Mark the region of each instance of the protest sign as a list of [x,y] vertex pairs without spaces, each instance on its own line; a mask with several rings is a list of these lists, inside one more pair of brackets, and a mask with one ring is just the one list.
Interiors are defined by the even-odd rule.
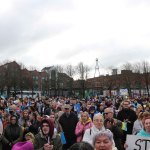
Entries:
[[125,149],[128,150],[150,150],[150,138],[146,137],[139,136],[135,135],[127,135],[127,139],[126,144],[129,146]]

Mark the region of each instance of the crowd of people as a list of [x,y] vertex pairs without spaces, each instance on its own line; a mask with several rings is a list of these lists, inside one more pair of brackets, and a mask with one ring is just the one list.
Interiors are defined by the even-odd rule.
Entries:
[[128,146],[126,143],[127,135],[135,135],[139,136],[150,137],[150,103],[149,98],[140,97],[134,98],[128,98],[116,97],[112,98],[104,97],[98,97],[82,99],[73,98],[57,97],[48,98],[50,97],[27,98],[17,98],[11,97],[5,100],[2,96],[0,99],[0,150],[69,150],[125,150]]

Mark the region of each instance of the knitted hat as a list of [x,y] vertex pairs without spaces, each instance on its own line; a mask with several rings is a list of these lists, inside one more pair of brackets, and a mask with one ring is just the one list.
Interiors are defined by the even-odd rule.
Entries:
[[34,147],[32,143],[28,141],[24,142],[19,142],[15,144],[12,148],[12,150],[34,150]]

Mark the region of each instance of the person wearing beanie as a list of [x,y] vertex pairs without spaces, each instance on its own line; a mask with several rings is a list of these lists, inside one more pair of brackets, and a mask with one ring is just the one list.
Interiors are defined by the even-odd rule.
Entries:
[[25,141],[27,142],[19,142],[15,144],[12,148],[12,150],[34,150],[34,146],[33,145],[30,141]]
[[35,141],[34,146],[35,150],[60,150],[62,149],[61,138],[60,140],[60,135],[54,133],[54,126],[53,122],[49,119],[43,119],[41,123],[41,128],[40,126],[41,131],[35,136]]

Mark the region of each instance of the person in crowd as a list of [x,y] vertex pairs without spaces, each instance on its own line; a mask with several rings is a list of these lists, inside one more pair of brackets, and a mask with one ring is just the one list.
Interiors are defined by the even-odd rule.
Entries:
[[145,120],[146,119],[150,117],[150,113],[146,111],[147,112],[143,112],[142,117],[142,126],[144,124]]
[[98,112],[102,114],[104,114],[104,110],[105,106],[104,108],[104,103],[100,103],[99,107],[97,109]]
[[137,109],[138,107],[138,105],[140,105],[137,100],[138,99],[134,99],[133,104],[134,108]]
[[50,114],[49,119],[53,122],[54,126],[54,132],[56,133],[60,133],[60,128],[59,124],[56,119],[56,113],[52,112],[51,111],[51,116]]
[[75,129],[78,122],[78,118],[76,114],[72,112],[71,111],[71,106],[69,104],[65,104],[63,107],[64,109],[64,113],[60,116],[59,121],[60,126],[62,133],[63,131],[66,139],[66,144],[63,144],[63,150],[67,150],[70,146],[74,144],[76,141]]
[[18,124],[18,120],[17,116],[13,115],[10,117],[10,124],[8,125],[7,126],[4,130],[3,137],[2,136],[3,149],[7,150],[11,150],[12,146],[23,139],[23,133],[22,129]]
[[20,126],[22,127],[24,135],[23,133],[23,138],[24,136],[28,131],[29,133],[29,127],[31,124],[30,120],[29,119],[29,114],[28,109],[24,109],[22,113],[22,116],[20,116],[19,121],[18,121]]
[[54,126],[57,130],[58,126],[58,125],[56,121],[56,116],[57,114],[53,112],[52,111],[49,117],[49,118],[54,124]]
[[145,111],[150,112],[150,108],[149,104],[146,104],[146,106],[144,108]]
[[81,112],[81,116],[79,121],[76,126],[75,133],[77,137],[77,142],[81,142],[84,134],[85,130],[91,128],[92,126],[92,121],[90,117],[89,116],[88,112]]
[[129,108],[134,111],[136,110],[135,106],[132,104],[130,104]]
[[23,101],[21,107],[21,111],[23,111],[23,110],[28,108],[29,104],[29,100],[26,96],[24,99],[23,97]]
[[121,139],[123,135],[123,133],[120,127],[118,127],[115,123],[114,119],[112,118],[108,118],[104,120],[104,124],[105,128],[110,130],[113,134],[114,141],[116,146],[118,150],[122,150],[123,149],[123,145]]
[[82,103],[81,106],[81,111],[84,111],[82,112],[87,111],[87,109],[85,101],[80,102]]
[[111,107],[107,108],[104,110],[104,118],[107,119],[113,119],[114,125],[115,125],[120,128],[119,129],[123,128],[122,127],[122,121],[118,120],[119,119],[114,118],[114,112],[113,108],[109,108]]
[[136,121],[134,122],[132,134],[135,135],[138,133],[139,133],[139,132],[143,127],[142,121],[143,117],[143,112],[140,112],[138,115],[138,117]]
[[139,136],[150,137],[150,117],[148,118],[146,118],[143,123],[143,129],[139,131],[140,132],[136,134]]
[[19,119],[20,115],[20,114],[16,112],[16,110],[17,106],[14,104],[13,104],[9,106],[9,112],[10,116],[12,115],[16,115]]
[[102,131],[101,131],[94,135],[93,139],[93,143],[95,150],[117,150],[113,145],[113,135],[111,131],[109,130],[104,130]]
[[34,146],[35,150],[62,150],[62,146],[60,137],[57,133],[57,135],[54,135],[54,124],[48,119],[43,119],[41,123],[41,130],[35,137],[35,141]]
[[29,132],[33,133],[35,135],[38,133],[40,125],[40,123],[37,119],[37,113],[33,112],[35,113],[31,113],[30,116],[29,126],[28,131]]
[[35,100],[32,100],[30,106],[31,111],[34,112],[38,111],[37,106],[37,102],[36,104]]
[[125,126],[123,133],[123,136],[122,138],[123,146],[126,140],[126,135],[128,134],[132,134],[133,126],[134,122],[137,118],[135,111],[134,111],[130,109],[129,110],[130,104],[131,103],[127,100],[125,100],[124,102],[123,100],[122,106],[123,106],[122,110],[119,111],[117,117],[117,119],[123,122]]
[[92,144],[92,140],[95,134],[99,132],[100,131],[106,130],[105,129],[104,124],[104,120],[103,116],[99,113],[97,114],[95,114],[93,118],[93,126],[89,129],[86,130],[83,137],[83,141],[87,142],[91,144]]
[[35,141],[35,137],[34,134],[31,133],[31,132],[27,132],[29,133],[25,134],[25,140],[28,141],[30,141],[33,145]]
[[91,106],[89,109],[89,115],[92,120],[93,120],[94,115],[98,113],[98,110],[97,112],[95,106]]
[[[137,136],[147,137],[150,138],[150,116],[148,117],[146,117],[143,121],[143,129],[140,130],[137,134]],[[129,146],[125,143],[124,146],[126,148]]]
[[139,113],[144,112],[143,106],[140,104],[139,104],[136,109],[136,115],[139,116]]
[[68,149],[71,150],[94,150],[93,146],[90,144],[86,142],[79,142],[74,144]]
[[44,101],[44,105],[42,105],[41,110],[42,108],[41,112],[41,116],[46,115],[48,115],[48,117],[51,113],[50,101],[49,98],[46,98]]

